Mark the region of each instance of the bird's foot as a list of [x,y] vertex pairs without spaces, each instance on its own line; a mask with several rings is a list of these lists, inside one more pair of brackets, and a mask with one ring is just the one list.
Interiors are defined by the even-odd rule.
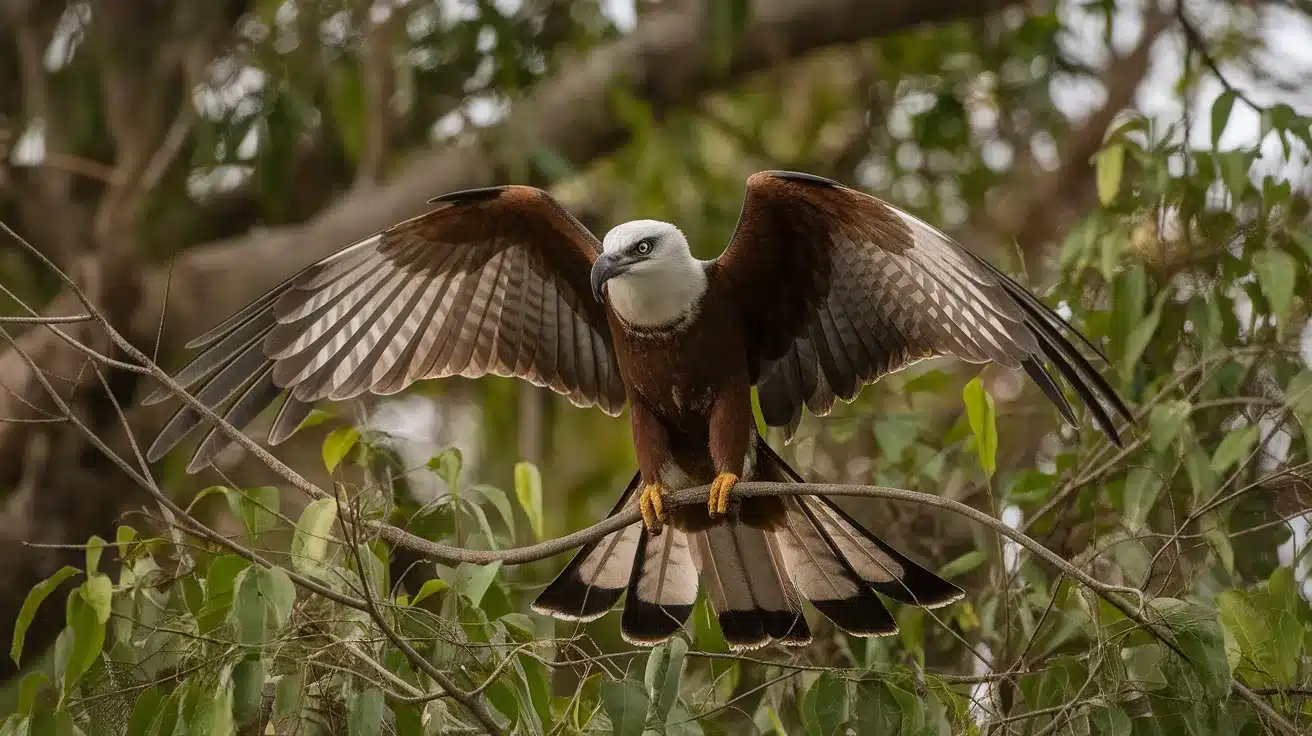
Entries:
[[653,535],[659,535],[666,520],[663,507],[663,488],[658,484],[653,483],[645,485],[639,497],[639,506],[646,529]]
[[737,475],[730,473],[721,473],[714,480],[711,486],[708,499],[708,511],[712,517],[724,515],[727,511],[730,492],[739,480]]

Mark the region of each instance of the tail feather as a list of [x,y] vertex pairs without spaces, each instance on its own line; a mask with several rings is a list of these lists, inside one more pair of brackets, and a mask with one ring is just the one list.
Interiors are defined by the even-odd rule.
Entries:
[[[530,607],[536,612],[565,620],[592,621],[602,616],[614,606],[629,585],[634,562],[645,533],[640,524],[634,524],[582,547],[550,585],[541,592]],[[619,510],[636,492],[641,480],[636,473],[610,515]]]
[[877,596],[854,571],[800,499],[785,499],[785,515],[773,534],[780,551],[784,569],[806,599],[841,630],[857,636],[883,636],[897,633],[897,626],[891,614]]
[[792,581],[777,561],[769,533],[743,523],[715,524],[693,534],[693,556],[707,590],[708,599],[717,616],[724,636],[731,649],[742,650],[758,648],[774,640],[795,645],[809,643],[811,636],[803,615],[800,598]]
[[[942,606],[962,598],[965,592],[915,562],[875,536],[828,498],[821,496],[800,496],[789,499],[786,526],[775,533],[795,548],[787,571],[794,580],[807,580],[807,585],[799,584],[808,600],[841,628],[854,634],[879,635],[895,633],[896,629],[891,616],[875,595],[865,593],[871,589],[898,602],[930,608]],[[759,436],[756,443],[760,473],[780,481],[801,483],[805,481]],[[848,609],[859,610],[860,627],[846,624],[853,616]],[[820,596],[840,594],[843,605]],[[817,544],[816,536],[824,540],[825,545]],[[853,578],[865,584],[855,586]]]
[[629,644],[650,645],[667,640],[681,628],[688,618],[697,599],[698,585],[689,535],[680,529],[669,527],[659,536],[652,536],[644,529],[635,525],[640,531],[640,539],[630,581],[622,621],[622,636]]
[[876,591],[898,602],[928,608],[937,608],[959,600],[964,596],[964,591],[913,561],[869,532],[828,498],[819,496],[800,498],[814,516],[825,534],[833,543],[837,551],[851,566],[864,582]]

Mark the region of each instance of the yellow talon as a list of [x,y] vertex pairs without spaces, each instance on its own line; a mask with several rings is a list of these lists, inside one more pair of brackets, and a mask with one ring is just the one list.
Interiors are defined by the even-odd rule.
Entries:
[[663,523],[666,519],[663,508],[663,490],[659,484],[652,483],[645,486],[639,497],[639,505],[645,526],[652,535],[659,535],[662,530]]
[[713,516],[723,516],[727,511],[730,492],[740,478],[733,473],[721,473],[713,480],[708,499],[708,511]]

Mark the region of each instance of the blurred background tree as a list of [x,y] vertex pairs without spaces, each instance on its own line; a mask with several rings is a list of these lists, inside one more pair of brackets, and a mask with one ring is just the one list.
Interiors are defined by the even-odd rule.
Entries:
[[[369,580],[383,615],[351,609],[243,561],[192,528],[172,536],[154,501],[102,451],[133,458],[131,436],[149,441],[171,407],[135,407],[150,381],[96,357],[125,358],[94,320],[34,325],[33,314],[72,316],[85,311],[54,270],[10,238],[0,249],[0,490],[0,629],[25,646],[5,663],[7,732],[172,733],[175,725],[209,733],[571,732],[880,733],[1302,733],[1312,726],[1312,618],[1306,556],[1312,335],[1308,185],[1312,9],[1298,0],[276,0],[204,2],[0,0],[0,218],[81,287],[112,326],[169,369],[187,357],[182,345],[305,264],[425,208],[432,195],[510,181],[547,187],[599,234],[622,220],[649,216],[679,223],[702,257],[714,257],[733,231],[747,174],[780,167],[834,177],[906,207],[1002,267],[1068,316],[1110,359],[1105,374],[1138,413],[1124,449],[1066,426],[1022,375],[943,361],[885,378],[826,419],[808,418],[786,454],[811,480],[900,486],[964,502],[1008,522],[1100,580],[1140,589],[1187,662],[1113,607],[993,532],[921,505],[844,501],[858,519],[967,588],[967,600],[936,612],[902,608],[897,638],[852,640],[820,625],[814,646],[731,657],[701,607],[683,647],[633,651],[619,640],[617,615],[580,627],[527,615],[527,604],[567,556],[520,566],[435,566],[406,550],[367,544],[239,447],[199,477],[182,474],[183,452],[152,469],[168,495],[235,543],[343,591]],[[276,454],[320,487],[342,486],[418,534],[471,548],[504,548],[577,530],[603,517],[635,466],[626,425],[516,382],[448,380],[421,386],[402,397],[329,407]],[[977,374],[992,400],[974,409],[996,433],[996,451],[972,427],[962,389]],[[395,626],[433,673],[385,637],[380,620]],[[90,537],[120,541],[99,553]]]

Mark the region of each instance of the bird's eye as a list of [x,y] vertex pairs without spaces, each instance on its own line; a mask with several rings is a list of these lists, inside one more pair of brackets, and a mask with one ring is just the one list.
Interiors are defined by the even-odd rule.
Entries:
[[650,254],[653,248],[653,245],[651,241],[647,239],[643,239],[638,242],[635,247],[635,251],[638,255],[642,255],[644,256]]

